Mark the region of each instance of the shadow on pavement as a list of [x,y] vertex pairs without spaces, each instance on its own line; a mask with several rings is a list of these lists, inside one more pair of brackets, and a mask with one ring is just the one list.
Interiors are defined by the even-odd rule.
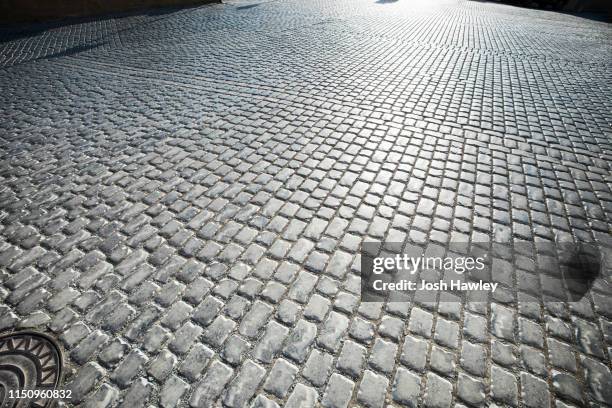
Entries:
[[255,3],[257,4],[252,4],[241,6],[236,7],[236,10],[245,10],[254,8],[260,5],[260,3]]
[[561,0],[500,0],[469,0],[484,3],[493,3],[504,4],[517,7],[533,9],[541,9],[591,20],[605,22],[612,22],[612,0],[605,6],[601,4],[593,6],[583,5],[577,8],[581,11],[567,10],[567,1]]
[[41,33],[46,31],[79,24],[105,20],[106,19],[118,19],[136,16],[159,16],[159,17],[133,23],[109,33],[103,33],[99,37],[85,43],[79,44],[72,47],[61,50],[49,50],[49,54],[25,59],[13,65],[20,65],[35,60],[48,60],[77,54],[95,49],[107,43],[107,37],[132,31],[143,25],[150,25],[154,23],[168,19],[175,13],[185,8],[167,8],[136,12],[124,13],[94,17],[75,18],[71,18],[59,21],[39,23],[29,23],[23,27],[13,26],[0,26],[0,44],[24,38],[33,37]]
[[16,24],[0,24],[0,43],[11,41],[23,38],[31,37],[43,32],[68,26],[86,23],[103,21],[110,19],[118,19],[139,16],[159,16],[159,18],[152,19],[145,21],[133,24],[126,28],[118,31],[128,31],[140,25],[149,24],[169,18],[173,14],[188,7],[167,7],[153,10],[144,10],[103,15],[88,17],[70,17],[55,21],[34,23]]
[[39,60],[52,59],[69,56],[75,55],[84,52],[89,51],[104,45],[107,42],[98,42],[96,43],[80,45],[73,47],[51,54],[40,57],[34,60]]

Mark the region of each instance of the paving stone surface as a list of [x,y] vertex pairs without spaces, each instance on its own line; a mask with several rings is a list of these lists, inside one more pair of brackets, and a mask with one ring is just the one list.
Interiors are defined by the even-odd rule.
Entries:
[[56,25],[41,25],[0,31],[0,332],[33,327],[57,337],[66,351],[66,383],[75,398],[69,406],[315,407],[452,406],[573,407],[611,404],[612,285],[605,275],[579,303],[542,299],[518,260],[498,259],[494,271],[503,289],[484,303],[467,301],[367,304],[360,301],[359,250],[364,240],[447,243],[451,241],[584,241],[610,247],[612,224],[612,29],[606,23],[570,15],[467,0],[390,1],[358,0],[284,0],[237,2]]

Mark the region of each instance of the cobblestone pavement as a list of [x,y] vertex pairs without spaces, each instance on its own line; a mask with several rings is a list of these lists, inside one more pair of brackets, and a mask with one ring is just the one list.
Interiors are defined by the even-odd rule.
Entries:
[[489,302],[360,303],[359,248],[364,240],[431,242],[467,241],[576,240],[611,246],[612,74],[610,25],[569,15],[466,0],[406,1],[334,1],[290,0],[210,5],[198,8],[0,33],[0,181],[0,331],[34,327],[59,339],[67,354],[66,386],[72,390],[74,406],[304,407],[461,406],[559,407],[606,406],[612,401],[612,287],[609,277],[600,279],[580,302],[566,303],[542,296],[538,282],[529,279],[528,266],[516,259],[505,260],[511,271]]

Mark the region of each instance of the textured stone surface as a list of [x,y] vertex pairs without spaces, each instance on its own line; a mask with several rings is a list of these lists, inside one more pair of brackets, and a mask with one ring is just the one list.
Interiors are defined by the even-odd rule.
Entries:
[[382,408],[383,406],[388,386],[388,380],[384,377],[369,370],[365,370],[357,395],[357,399],[360,403],[369,408]]
[[264,385],[264,389],[280,398],[284,398],[291,386],[298,371],[297,367],[283,359],[278,359],[271,370],[269,375]]
[[333,374],[330,378],[328,385],[322,400],[322,406],[330,408],[343,408],[348,407],[352,396],[355,385],[352,381],[341,375],[337,374]]
[[418,399],[420,392],[420,377],[401,367],[396,371],[393,387],[393,400],[401,404],[414,408],[418,406]]
[[488,2],[457,0],[413,1],[287,1],[237,2],[102,20],[0,30],[0,304],[0,331],[30,327],[54,334],[66,350],[66,385],[75,391],[71,406],[335,406],[599,406],[610,402],[611,282],[599,281],[582,301],[569,303],[542,296],[543,284],[529,271],[547,255],[495,256],[492,278],[504,287],[484,303],[461,297],[401,303],[362,304],[359,294],[360,245],[366,240],[417,242],[557,240],[609,241],[612,228],[610,26],[591,19]]

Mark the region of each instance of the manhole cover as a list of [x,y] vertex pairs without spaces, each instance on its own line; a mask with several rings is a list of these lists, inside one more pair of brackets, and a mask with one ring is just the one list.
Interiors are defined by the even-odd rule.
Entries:
[[[62,371],[62,358],[60,349],[51,338],[43,334],[31,332],[19,332],[0,335],[0,408],[9,407],[13,408],[30,407],[47,408],[53,406],[57,399],[45,399],[39,398],[27,390],[51,390],[58,389],[60,384]],[[22,390],[20,394],[15,394],[16,390]],[[24,398],[14,398],[18,396]]]

